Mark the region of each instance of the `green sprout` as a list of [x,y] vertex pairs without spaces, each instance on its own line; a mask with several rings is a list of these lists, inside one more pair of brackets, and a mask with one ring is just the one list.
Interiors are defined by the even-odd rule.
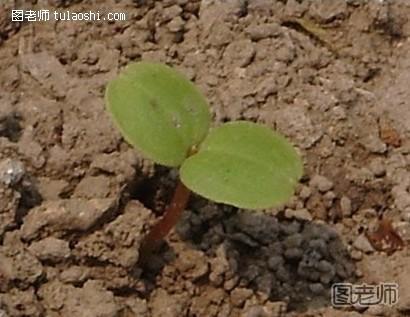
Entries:
[[265,209],[285,203],[293,193],[295,187],[303,172],[301,159],[293,147],[283,136],[263,125],[246,121],[238,121],[226,123],[211,129],[211,115],[207,101],[195,85],[179,72],[166,65],[142,61],[131,64],[115,79],[109,83],[105,95],[107,108],[126,141],[138,149],[148,158],[152,159],[155,163],[171,167],[178,167],[180,179],[172,200],[162,218],[151,230],[146,239],[147,244],[152,246],[163,239],[178,221],[188,201],[191,191],[213,201],[248,209]]

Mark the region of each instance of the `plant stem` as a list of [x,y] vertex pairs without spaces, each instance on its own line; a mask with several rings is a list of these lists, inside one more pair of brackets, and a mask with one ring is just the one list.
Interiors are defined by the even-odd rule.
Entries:
[[171,202],[168,206],[162,218],[159,222],[155,224],[145,239],[142,247],[143,251],[149,251],[153,249],[158,245],[161,240],[165,238],[170,231],[177,223],[180,218],[182,213],[186,206],[190,196],[190,190],[179,180],[176,188]]

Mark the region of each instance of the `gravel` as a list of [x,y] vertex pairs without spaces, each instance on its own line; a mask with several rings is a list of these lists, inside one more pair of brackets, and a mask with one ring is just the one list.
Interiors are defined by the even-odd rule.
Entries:
[[0,182],[1,182],[8,186],[13,186],[17,184],[23,177],[25,173],[25,169],[23,164],[19,161],[14,160],[10,159],[6,159],[0,162]]
[[380,177],[384,176],[386,171],[383,159],[379,158],[375,158],[370,162],[369,167],[370,171],[372,172],[375,177]]
[[65,240],[58,239],[53,237],[48,237],[46,238],[32,243],[29,248],[29,251],[35,255],[39,259],[43,261],[46,260],[53,262],[57,262],[65,259],[69,257],[71,253],[70,246],[69,248],[69,243]]
[[311,221],[313,218],[310,212],[305,208],[295,210],[288,208],[285,211],[285,217],[291,219],[293,218],[299,220],[307,221]]
[[370,243],[369,241],[364,234],[362,234],[358,236],[353,243],[353,247],[365,253],[370,253],[375,251],[373,247]]
[[309,184],[312,187],[317,188],[320,192],[324,193],[332,189],[333,187],[333,182],[331,181],[327,178],[323,176],[319,175],[316,175],[312,177]]
[[352,213],[352,205],[351,201],[348,197],[344,196],[340,199],[340,207],[344,218],[345,217],[349,217]]

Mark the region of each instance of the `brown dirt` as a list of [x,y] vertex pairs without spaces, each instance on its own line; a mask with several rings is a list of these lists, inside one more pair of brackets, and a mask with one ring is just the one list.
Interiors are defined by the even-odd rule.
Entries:
[[[82,316],[87,317],[142,316],[198,317],[305,316],[407,316],[410,312],[410,265],[410,135],[410,5],[407,0],[386,1],[326,0],[230,0],[98,1],[3,1],[0,5],[0,317]],[[216,122],[244,119],[262,122],[288,136],[300,150],[305,160],[305,175],[294,198],[283,208],[257,213],[214,204],[194,196],[179,224],[159,253],[142,260],[139,255],[140,243],[167,200],[176,177],[175,172],[150,164],[124,142],[105,111],[103,97],[105,86],[125,64],[142,59],[165,62],[181,70],[195,81],[210,101]],[[333,309],[330,303],[330,284],[341,281],[372,282],[398,282],[400,287],[399,302],[396,306],[353,307],[345,310]],[[125,12],[128,20],[116,23],[64,21],[11,23],[10,12],[16,4],[18,8],[81,11]],[[381,216],[388,218],[405,243],[405,247],[391,254],[377,250],[367,239],[367,230],[375,230]]]

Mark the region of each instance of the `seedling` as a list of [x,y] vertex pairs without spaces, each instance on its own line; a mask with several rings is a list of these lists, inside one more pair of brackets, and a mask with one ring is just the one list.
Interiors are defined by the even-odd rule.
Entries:
[[188,201],[191,191],[213,201],[248,209],[263,209],[283,204],[293,193],[296,184],[302,175],[302,165],[301,160],[294,148],[284,137],[265,126],[247,121],[239,121],[226,123],[210,129],[211,117],[207,101],[194,84],[183,75],[170,67],[159,63],[139,62],[130,65],[115,79],[109,83],[106,92],[106,100],[107,108],[125,139],[157,164],[179,168],[179,181],[172,200],[161,219],[152,229],[146,238],[146,244],[152,246],[164,238],[177,222]]

